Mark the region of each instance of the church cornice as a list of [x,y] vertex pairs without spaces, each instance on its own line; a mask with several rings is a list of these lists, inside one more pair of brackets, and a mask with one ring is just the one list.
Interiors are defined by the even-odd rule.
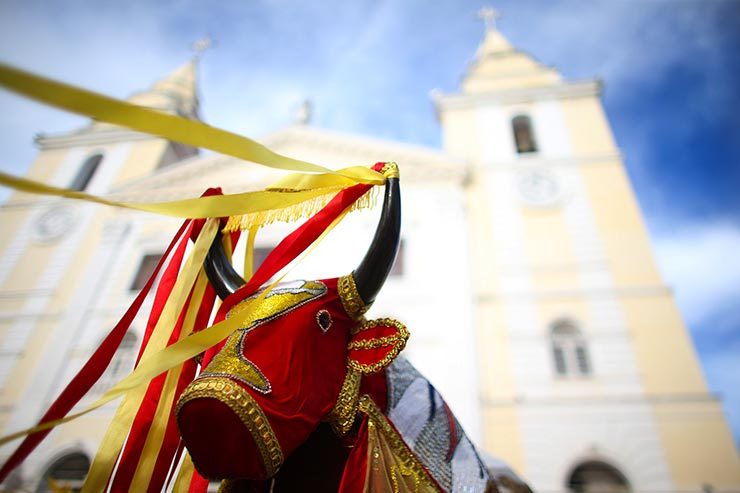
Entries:
[[672,297],[673,291],[670,287],[663,285],[636,285],[634,286],[620,286],[605,288],[578,288],[527,290],[528,291],[510,289],[491,292],[478,293],[475,300],[479,303],[495,303],[519,298],[545,300],[555,300],[578,299],[588,296],[603,298],[639,298]]
[[[309,156],[316,151],[322,154],[338,156],[347,161],[326,163],[319,163],[331,168],[360,164],[370,164],[383,160],[392,160],[400,163],[403,182],[413,185],[451,183],[463,186],[469,171],[468,165],[437,150],[378,139],[348,135],[302,126],[293,126],[265,137],[261,142],[275,151],[296,157]],[[197,184],[203,184],[203,176],[214,176],[214,181],[208,186],[223,186],[225,194],[264,188],[281,176],[276,172],[232,157],[220,155],[208,155],[190,158],[161,169],[148,176],[120,184],[110,191],[119,199],[142,199],[145,195],[148,200],[166,200],[196,196],[203,191]],[[227,183],[217,182],[225,175],[231,175]]]
[[470,166],[480,169],[513,169],[520,170],[524,168],[580,166],[590,166],[620,164],[625,158],[618,149],[613,152],[593,153],[572,155],[552,156],[542,156],[538,155],[524,156],[519,156],[515,159],[505,160],[493,160],[480,163],[475,163]]
[[[667,405],[690,402],[697,403],[716,403],[722,401],[718,395],[708,392],[697,392],[687,393],[657,393],[651,394],[645,393],[641,394],[617,393],[610,395],[586,395],[556,396],[518,395],[511,398],[482,398],[483,406],[492,407],[532,406],[541,407],[558,406],[617,405],[621,404],[626,405],[642,404],[648,402],[654,405]],[[575,384],[582,383],[582,380],[571,380],[563,379],[562,384],[574,383]]]
[[377,161],[391,160],[399,163],[403,174],[407,170],[412,172],[420,166],[448,172],[450,179],[464,179],[464,164],[458,159],[452,157],[439,150],[405,143],[364,136],[359,136],[305,126],[296,125],[279,132],[267,136],[263,141],[267,146],[278,148],[283,145],[303,144],[312,147],[317,147],[329,151],[357,155],[357,159],[363,164],[371,164]]
[[601,92],[601,82],[597,80],[588,80],[590,81],[572,82],[547,86],[511,89],[471,94],[445,94],[434,90],[431,95],[436,105],[438,110],[459,109],[466,109],[490,104],[492,105],[525,103],[537,101],[559,99],[568,99],[590,97],[598,97]]
[[42,150],[46,150],[86,146],[104,145],[114,143],[159,139],[159,137],[115,127],[114,128],[103,130],[94,130],[84,129],[74,133],[62,135],[51,136],[40,134],[34,140],[37,146]]

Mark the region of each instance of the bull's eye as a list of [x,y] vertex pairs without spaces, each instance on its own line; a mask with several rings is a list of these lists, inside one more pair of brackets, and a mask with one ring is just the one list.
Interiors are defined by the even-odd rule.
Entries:
[[318,325],[322,331],[322,332],[326,333],[332,324],[332,319],[330,314],[327,310],[323,309],[318,311],[316,315],[316,320]]

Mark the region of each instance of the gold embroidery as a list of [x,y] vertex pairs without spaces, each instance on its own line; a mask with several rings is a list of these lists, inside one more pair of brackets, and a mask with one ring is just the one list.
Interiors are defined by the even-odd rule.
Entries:
[[420,489],[420,481],[418,477],[414,476],[412,471],[403,464],[399,464],[398,466],[392,465],[390,470],[391,478],[393,485],[393,493],[399,493],[401,490],[399,484],[399,478],[396,473],[397,469],[400,476],[411,476],[414,483],[414,493],[419,493]]
[[238,479],[226,479],[220,482],[219,488],[217,493],[237,493],[241,491],[246,490],[246,486],[247,481]]
[[395,471],[397,466],[393,465],[392,464],[390,471],[391,478],[392,482],[393,490],[394,493],[398,493],[400,488],[399,487],[399,483],[398,478]]
[[409,333],[405,325],[396,320],[388,318],[381,318],[383,319],[372,320],[364,322],[356,329],[357,333],[380,326],[390,326],[394,327],[398,330],[397,334],[371,339],[352,341],[348,344],[348,350],[361,349],[372,349],[380,347],[391,346],[387,355],[377,362],[370,364],[363,364],[349,357],[347,363],[350,368],[365,374],[376,373],[390,364],[405,346]]
[[247,385],[251,388],[263,394],[267,394],[271,392],[271,385],[269,381],[254,363],[244,356],[241,349],[244,335],[243,331],[237,331],[229,336],[223,348],[217,353],[201,375],[203,377],[228,377],[233,378]]
[[343,436],[348,433],[354,422],[358,407],[361,373],[349,368],[348,369],[345,378],[335,405],[328,417],[329,422],[336,435]]
[[369,447],[368,452],[373,459],[368,476],[369,485],[369,491],[391,491],[395,493],[418,492],[440,492],[435,482],[395,429],[368,395],[364,395],[360,400],[359,409],[368,416],[368,433]]
[[229,311],[227,318],[248,309],[251,311],[244,323],[242,329],[249,331],[290,311],[294,310],[311,301],[324,295],[327,291],[326,285],[319,281],[302,281],[301,285],[278,286],[268,293],[264,299],[257,301],[262,292],[261,290],[237,304]]
[[348,350],[359,349],[374,349],[379,347],[388,346],[393,344],[398,341],[402,338],[400,334],[393,334],[395,335],[384,336],[379,338],[371,339],[366,339],[355,341],[351,341],[348,345]]
[[326,285],[318,281],[305,281],[300,284],[275,287],[263,300],[258,300],[260,293],[256,293],[238,304],[231,309],[227,316],[230,317],[245,310],[251,310],[241,329],[231,334],[223,347],[204,370],[201,376],[208,377],[230,377],[244,383],[254,390],[264,394],[271,393],[271,385],[269,381],[256,365],[245,356],[245,346],[248,333],[260,326],[324,295],[327,291]]
[[358,321],[370,307],[364,303],[357,289],[353,275],[350,273],[349,275],[340,277],[338,281],[338,292],[341,301],[346,313],[352,318]]
[[380,172],[387,178],[396,178],[400,179],[400,172],[397,163],[393,162],[386,162]]
[[178,401],[176,411],[178,415],[185,404],[192,400],[202,398],[214,398],[225,404],[239,417],[251,434],[259,450],[267,476],[270,477],[274,475],[282,464],[284,459],[279,443],[264,413],[247,391],[234,382],[227,378],[211,377],[207,378],[198,378],[187,387]]

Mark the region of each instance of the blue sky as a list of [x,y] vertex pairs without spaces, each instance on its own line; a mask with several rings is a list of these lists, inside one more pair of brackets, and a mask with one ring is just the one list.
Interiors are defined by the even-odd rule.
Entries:
[[[205,2],[192,0],[148,2],[50,2],[5,0],[0,5],[0,60],[121,98],[147,86],[190,58],[192,41],[211,33],[217,45],[203,57],[201,77],[203,116],[209,123],[257,138],[290,123],[301,100],[313,101],[315,126],[440,147],[440,134],[428,92],[435,88],[454,93],[484,31],[476,13],[484,1],[354,1],[309,2],[291,1]],[[569,80],[600,78],[604,83],[604,104],[650,230],[658,262],[690,328],[711,389],[722,395],[736,438],[740,442],[740,263],[740,138],[738,126],[740,103],[740,1],[587,1],[535,2],[498,0],[494,5],[503,15],[497,25],[514,45],[557,69]],[[63,132],[83,125],[84,120],[0,92],[0,168],[21,175],[34,157],[33,134]]]

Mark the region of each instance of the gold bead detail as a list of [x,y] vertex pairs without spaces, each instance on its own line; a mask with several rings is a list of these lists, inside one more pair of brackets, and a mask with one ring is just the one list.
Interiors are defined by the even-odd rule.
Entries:
[[192,400],[203,398],[209,398],[216,399],[228,406],[240,419],[252,436],[259,450],[267,476],[271,477],[276,474],[284,459],[280,445],[263,411],[246,390],[228,378],[216,377],[195,379],[184,391],[177,404],[176,413],[179,416],[181,410],[184,405]]
[[400,179],[400,174],[398,165],[394,162],[386,162],[380,172],[387,178],[395,178]]
[[352,319],[359,320],[369,308],[361,298],[354,279],[353,275],[350,274],[339,278],[337,287],[339,296],[345,311]]

